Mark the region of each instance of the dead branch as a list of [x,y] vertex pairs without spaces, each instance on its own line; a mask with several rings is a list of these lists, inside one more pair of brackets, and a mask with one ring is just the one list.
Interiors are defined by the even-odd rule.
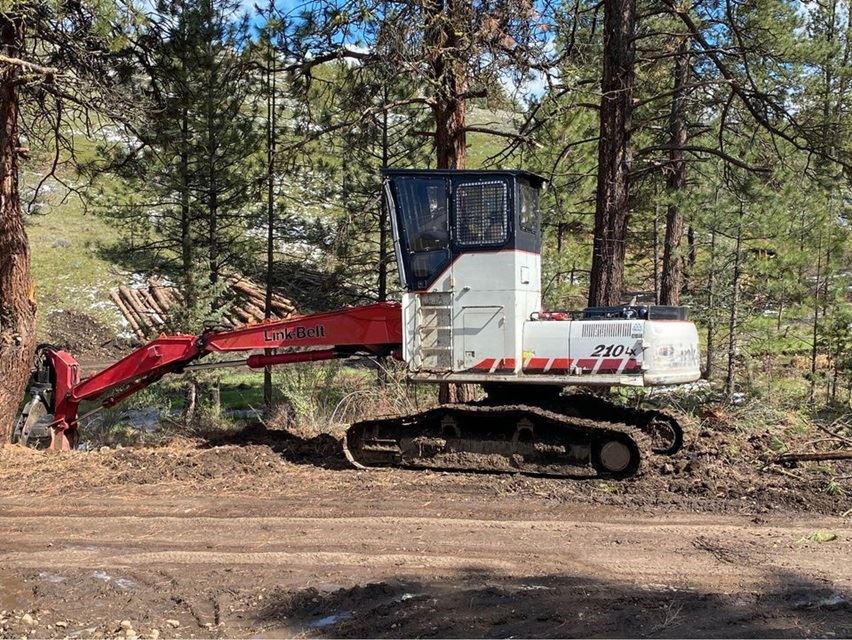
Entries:
[[775,460],[776,463],[782,463],[798,461],[814,461],[837,460],[845,460],[852,459],[852,448],[845,450],[841,450],[825,452],[803,453],[788,453],[778,456]]
[[48,81],[52,81],[54,77],[60,75],[60,69],[53,67],[47,67],[31,62],[19,58],[2,55],[0,53],[0,63],[21,67],[22,68],[36,73],[42,76]]

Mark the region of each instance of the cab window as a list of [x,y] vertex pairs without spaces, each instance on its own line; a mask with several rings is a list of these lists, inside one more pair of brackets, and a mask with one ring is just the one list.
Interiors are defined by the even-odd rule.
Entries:
[[440,178],[433,179],[423,178],[406,178],[396,181],[396,202],[403,240],[403,260],[415,287],[422,286],[424,282],[432,278],[449,260],[449,225],[447,180]]
[[520,202],[519,221],[521,230],[528,233],[537,234],[539,227],[539,191],[525,182],[519,182],[519,198]]

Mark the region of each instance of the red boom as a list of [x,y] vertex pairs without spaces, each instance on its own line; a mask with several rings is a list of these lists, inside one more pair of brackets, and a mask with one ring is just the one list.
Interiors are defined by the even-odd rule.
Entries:
[[341,358],[355,354],[374,355],[395,355],[402,345],[401,306],[396,303],[378,303],[370,305],[249,325],[233,330],[205,332],[199,336],[186,335],[160,336],[107,368],[81,381],[79,377],[79,365],[72,355],[64,351],[46,349],[55,380],[52,412],[54,416],[52,447],[69,448],[75,437],[78,407],[83,400],[95,400],[110,392],[117,392],[101,401],[101,406],[111,406],[170,373],[180,373],[194,361],[214,352],[249,351],[265,349],[288,349],[285,353],[251,355],[245,360],[227,363],[259,368],[270,365]]

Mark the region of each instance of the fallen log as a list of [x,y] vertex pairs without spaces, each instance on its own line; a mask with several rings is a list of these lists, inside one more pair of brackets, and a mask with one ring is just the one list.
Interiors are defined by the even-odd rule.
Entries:
[[852,450],[841,450],[825,452],[801,453],[788,453],[779,455],[774,462],[778,463],[782,463],[798,461],[812,461],[841,460],[852,459]]

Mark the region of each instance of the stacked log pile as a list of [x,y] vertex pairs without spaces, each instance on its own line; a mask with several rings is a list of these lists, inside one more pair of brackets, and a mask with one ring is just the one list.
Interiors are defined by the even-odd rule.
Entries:
[[[123,285],[110,292],[110,297],[125,319],[135,336],[142,340],[150,338],[166,330],[175,309],[182,304],[181,297],[175,288],[154,279],[149,279],[146,285],[132,287]],[[227,276],[226,281],[229,290],[221,323],[229,328],[263,321],[265,317],[265,289],[247,279],[237,276]],[[295,308],[291,301],[277,293],[273,293],[271,305],[271,319],[285,319],[295,314]]]

